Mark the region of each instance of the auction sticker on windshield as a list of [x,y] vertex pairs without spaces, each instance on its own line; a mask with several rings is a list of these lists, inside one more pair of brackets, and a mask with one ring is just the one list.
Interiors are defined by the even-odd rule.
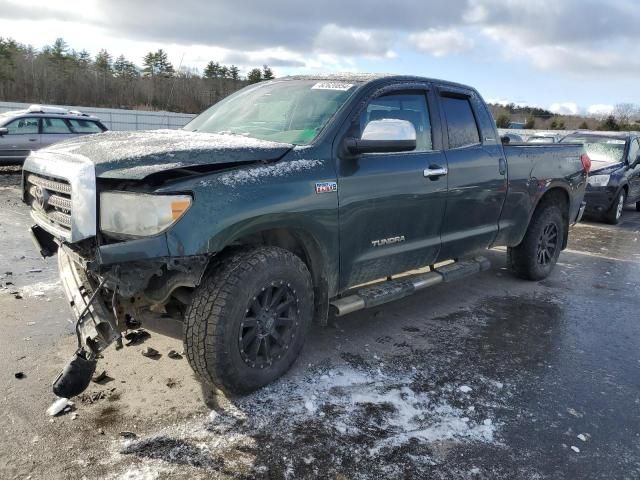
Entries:
[[321,90],[329,90],[346,91],[353,87],[353,84],[346,83],[342,82],[318,82],[311,87],[312,89]]

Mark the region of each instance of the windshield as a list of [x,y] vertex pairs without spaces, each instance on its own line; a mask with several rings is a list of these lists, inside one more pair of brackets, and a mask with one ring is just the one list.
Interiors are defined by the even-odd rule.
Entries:
[[344,82],[305,80],[285,80],[261,84],[242,90],[209,108],[184,127],[185,130],[212,133],[234,134],[266,140],[302,145],[311,143],[336,112],[356,89],[357,84]]
[[592,169],[600,168],[617,163],[623,162],[626,141],[623,139],[607,137],[589,136],[567,136],[561,141],[564,143],[583,143],[586,152],[594,165]]

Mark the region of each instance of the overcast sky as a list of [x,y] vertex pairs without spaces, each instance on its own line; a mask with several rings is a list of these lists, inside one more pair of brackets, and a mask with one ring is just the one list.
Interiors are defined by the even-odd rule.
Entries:
[[244,70],[267,62],[279,76],[294,73],[348,71],[385,72],[414,74],[457,81],[476,86],[488,101],[505,101],[540,106],[564,113],[596,111],[621,102],[640,103],[638,80],[640,76],[640,0],[451,0],[436,2],[425,0],[324,0],[316,3],[297,0],[0,0],[0,34],[39,48],[62,36],[73,49],[95,52],[105,47],[114,57],[121,53],[140,66],[144,53],[163,47],[176,67],[181,64],[202,69],[209,60],[238,65]]

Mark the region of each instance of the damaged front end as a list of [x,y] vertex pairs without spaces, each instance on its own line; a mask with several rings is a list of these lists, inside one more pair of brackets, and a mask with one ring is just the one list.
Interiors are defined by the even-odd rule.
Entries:
[[[77,395],[86,389],[96,368],[96,360],[101,352],[115,342],[117,348],[122,347],[122,337],[129,329],[136,328],[151,318],[171,317],[181,320],[191,298],[191,291],[199,284],[208,262],[208,256],[193,256],[177,258],[164,258],[104,266],[84,256],[69,245],[58,241],[58,264],[62,286],[74,318],[77,341],[77,350],[68,364],[54,381],[53,390],[57,396],[69,398]],[[39,236],[47,235],[39,232]]]
[[166,316],[181,319],[190,301],[190,293],[199,283],[207,264],[207,256],[196,256],[180,258],[165,258],[142,262],[131,262],[121,265],[117,264],[102,269],[88,261],[63,243],[58,250],[58,263],[62,285],[75,319],[78,349],[69,363],[54,382],[53,390],[56,395],[67,398],[77,395],[86,389],[95,370],[96,359],[101,352],[115,341],[117,349],[122,347],[122,336],[129,328],[137,328],[152,316],[156,318]]

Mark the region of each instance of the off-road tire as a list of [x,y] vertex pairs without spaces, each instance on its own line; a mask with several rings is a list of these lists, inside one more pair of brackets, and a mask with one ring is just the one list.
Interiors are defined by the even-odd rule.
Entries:
[[[312,320],[313,310],[313,290],[311,276],[306,266],[299,257],[281,247],[260,247],[237,251],[213,266],[195,291],[191,305],[186,312],[183,331],[186,354],[191,367],[202,380],[230,393],[239,394],[249,393],[279,378],[290,368],[302,349]],[[254,310],[256,298],[265,288],[277,293],[276,288],[285,288],[286,303],[294,299],[295,310],[287,306],[287,312],[293,312],[296,321],[295,332],[289,332],[287,346],[275,345],[281,356],[273,359],[272,364],[252,366],[247,353],[241,347],[245,324],[249,316],[256,317]],[[267,347],[260,344],[257,352],[263,352],[263,362],[267,361]],[[280,328],[276,319],[269,323],[272,329]],[[257,338],[262,339],[262,330]]]
[[[508,265],[517,276],[524,279],[535,281],[544,279],[550,274],[556,263],[560,253],[567,226],[560,209],[554,205],[549,204],[539,206],[534,213],[522,242],[517,247],[509,247],[507,252],[508,258]],[[547,254],[543,254],[544,263],[540,261],[541,244],[544,237],[548,236],[550,230],[555,232],[555,245],[551,253],[547,248]]]
[[[621,218],[623,208],[626,203],[626,199],[627,195],[624,188],[620,190],[609,210],[605,213],[603,217],[606,222],[612,225],[615,225],[619,223]],[[622,208],[620,208],[620,202],[622,202]]]

